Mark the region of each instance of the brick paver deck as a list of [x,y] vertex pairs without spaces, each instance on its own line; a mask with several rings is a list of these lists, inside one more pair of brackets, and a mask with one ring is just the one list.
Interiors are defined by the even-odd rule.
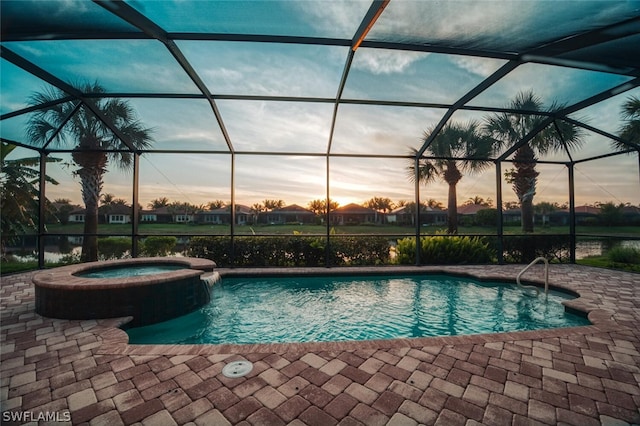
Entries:
[[[562,424],[583,426],[640,424],[640,275],[571,265],[553,265],[550,273],[552,284],[575,290],[582,296],[570,305],[589,312],[593,326],[562,329],[487,335],[381,341],[275,345],[128,346],[125,334],[117,328],[123,319],[72,321],[44,318],[34,313],[34,291],[30,272],[1,278],[1,359],[0,400],[3,424],[21,424],[36,420],[58,420],[67,424],[114,425],[221,425],[232,424],[257,425],[419,425],[529,425]],[[521,266],[443,267],[437,269],[483,277],[514,278]],[[255,369],[246,377],[230,379],[220,373],[228,362],[242,359],[252,361]],[[528,277],[541,278],[543,269],[535,267]]]

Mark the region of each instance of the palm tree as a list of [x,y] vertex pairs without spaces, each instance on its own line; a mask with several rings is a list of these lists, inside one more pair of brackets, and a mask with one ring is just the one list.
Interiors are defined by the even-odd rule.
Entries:
[[223,208],[226,204],[223,200],[215,200],[206,204],[206,208],[209,210],[215,210]]
[[[534,220],[533,198],[536,192],[537,178],[539,174],[536,170],[537,155],[544,155],[554,153],[564,149],[570,150],[580,146],[584,143],[582,130],[574,125],[564,121],[556,121],[555,124],[550,124],[537,134],[528,142],[519,147],[515,152],[513,162],[514,168],[505,173],[507,182],[511,183],[520,203],[523,232],[533,232],[534,226]],[[542,115],[530,114],[517,114],[509,112],[495,114],[487,118],[485,129],[500,145],[510,147],[517,144],[544,121],[546,117]],[[543,109],[542,100],[532,92],[524,92],[517,95],[515,99],[511,101],[509,108],[531,112],[552,112],[562,108],[554,103],[547,111]]]
[[[38,216],[39,176],[38,166],[40,161],[39,157],[22,158],[11,160],[7,158],[18,146],[2,142],[0,149],[0,210],[2,214],[0,218],[2,253],[4,253],[5,245],[14,242],[17,235],[37,230],[37,223],[32,219]],[[55,185],[59,183],[49,176],[44,176],[47,182]],[[46,162],[58,162],[62,159],[48,157]],[[46,200],[47,205],[51,204]],[[39,219],[44,220],[44,217]]]
[[465,201],[464,205],[479,205],[483,206],[492,207],[493,202],[490,197],[489,199],[488,197],[486,201],[483,197],[477,196],[470,198]]
[[150,202],[148,204],[149,209],[153,210],[169,206],[170,202],[168,198],[166,197],[162,197],[153,200]]
[[285,202],[282,200],[269,199],[265,199],[263,202],[264,207],[267,211],[271,211],[277,209],[279,209],[285,206]]
[[[438,176],[448,184],[448,234],[454,234],[458,232],[457,201],[456,186],[463,176],[463,172],[472,174],[480,171],[492,164],[489,160],[494,151],[492,141],[481,133],[480,124],[474,120],[465,125],[454,123],[445,125],[428,146],[425,152],[426,158],[420,158],[418,166],[418,180],[425,184],[432,183]],[[410,179],[414,181],[416,176],[414,159],[412,159],[408,169]],[[424,133],[424,140],[430,140],[435,129],[433,128]],[[413,156],[417,155],[417,150],[412,149]]]
[[258,218],[261,212],[265,211],[265,207],[260,203],[254,203],[251,207],[251,211],[253,219],[253,223],[256,224],[258,223]]
[[[127,102],[116,98],[88,98],[83,100],[84,104],[75,112],[76,106],[69,102],[61,103],[54,102],[68,95],[59,90],[51,89],[32,95],[28,102],[34,106],[46,105],[35,111],[28,121],[27,134],[32,143],[43,146],[49,143],[58,144],[68,143],[73,144],[72,158],[78,169],[73,173],[81,179],[82,196],[86,211],[85,215],[84,234],[81,259],[85,261],[94,261],[98,259],[97,235],[98,225],[98,208],[100,196],[103,186],[103,178],[108,169],[109,164],[113,163],[122,170],[130,169],[133,163],[133,157],[126,143],[119,139],[111,130],[108,125],[96,116],[90,109],[98,110],[107,122],[124,137],[130,145],[137,149],[147,148],[151,143],[151,130],[144,127],[136,117],[133,109]],[[87,83],[78,89],[84,93],[101,94],[106,90],[97,83]]]
[[444,207],[443,203],[439,201],[432,198],[429,198],[425,203],[428,208],[435,210],[442,210],[445,208]]
[[[633,96],[628,98],[622,107],[621,115],[626,122],[620,130],[620,138],[631,143],[640,144],[640,98],[634,97]],[[629,149],[629,145],[623,143],[618,141],[614,141],[613,144],[614,149],[621,151]]]
[[381,211],[384,214],[391,211],[394,207],[394,203],[390,198],[386,197],[375,197],[363,203],[363,206],[371,209],[375,210],[375,214],[376,216],[375,221],[377,224],[378,220],[377,214]]

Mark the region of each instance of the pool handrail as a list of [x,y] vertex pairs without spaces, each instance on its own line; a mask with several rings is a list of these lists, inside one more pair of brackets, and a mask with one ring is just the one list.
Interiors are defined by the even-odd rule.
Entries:
[[544,257],[538,257],[520,271],[516,277],[516,281],[518,286],[524,289],[535,289],[538,296],[540,292],[539,287],[530,285],[525,285],[521,284],[520,279],[523,274],[531,267],[542,260],[545,264],[545,294],[549,293],[548,292],[549,272],[549,264],[548,260]]

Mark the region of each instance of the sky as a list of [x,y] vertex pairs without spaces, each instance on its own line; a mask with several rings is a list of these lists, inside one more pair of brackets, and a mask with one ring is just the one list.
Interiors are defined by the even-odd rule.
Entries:
[[[335,98],[348,54],[348,47],[217,41],[177,40],[178,47],[213,95],[277,96],[314,98],[308,102],[226,99],[215,101],[235,150],[235,175],[231,177],[231,160],[223,134],[208,102],[200,99],[127,99],[144,125],[152,129],[154,150],[185,150],[184,154],[147,153],[141,158],[140,203],[145,206],[156,197],[202,205],[214,200],[230,201],[232,178],[236,203],[251,205],[270,198],[304,206],[310,201],[327,197],[327,149],[330,141],[332,154],[342,155],[329,160],[330,197],[343,205],[376,197],[414,201],[413,184],[407,177],[408,160],[400,158],[354,158],[347,155],[404,155],[423,144],[424,132],[438,122],[447,110],[440,108],[339,104],[333,135],[331,131]],[[438,10],[426,10],[427,3],[392,1],[367,37],[372,40],[455,40],[481,48],[500,37],[500,43],[518,49],[526,40],[517,37],[523,29],[543,40],[550,27],[580,28],[583,19],[605,19],[607,14],[628,13],[640,2],[581,3],[582,13],[567,21],[567,2],[546,2],[543,9],[533,1],[519,2],[515,13],[515,2],[440,2]],[[136,93],[199,94],[198,90],[162,44],[153,40],[50,40],[29,42],[10,42],[2,44],[63,80],[71,82],[98,80],[110,93]],[[169,31],[200,31],[351,38],[370,4],[366,1],[245,2],[246,8],[238,8],[236,2],[135,1],[128,2]],[[451,55],[363,48],[357,49],[342,95],[343,99],[452,104],[506,62],[501,60]],[[470,102],[472,106],[504,107],[518,92],[532,90],[548,106],[555,102],[571,104],[630,80],[627,76],[529,63],[520,66]],[[605,201],[640,205],[640,177],[638,155],[625,155],[576,165],[576,205]],[[25,107],[30,95],[48,85],[2,59],[0,110],[2,114]],[[638,87],[571,116],[613,134],[621,127],[620,106],[630,95],[640,97]],[[535,201],[568,202],[568,171],[564,165],[538,165],[540,173]],[[48,198],[67,198],[80,205],[80,187],[68,154],[55,154],[64,161],[49,166],[48,173],[62,183],[47,188]],[[493,166],[479,175],[463,177],[457,188],[459,204],[475,196],[496,200],[496,170]],[[609,153],[608,139],[585,130],[583,145],[570,155],[576,160]],[[132,176],[112,169],[105,176],[104,192],[130,201]],[[25,142],[25,116],[2,120],[0,130],[4,138]],[[435,199],[446,204],[447,186],[440,181],[421,188],[421,200]],[[57,10],[62,21],[68,11],[99,15],[106,12],[97,5],[65,1],[66,10]],[[460,110],[450,119],[455,122],[482,121],[489,114]],[[503,178],[503,201],[516,201],[516,196]],[[567,161],[566,152],[541,159]],[[420,17],[436,11],[429,26]],[[31,155],[25,149],[16,155]],[[502,172],[512,166],[504,162]]]

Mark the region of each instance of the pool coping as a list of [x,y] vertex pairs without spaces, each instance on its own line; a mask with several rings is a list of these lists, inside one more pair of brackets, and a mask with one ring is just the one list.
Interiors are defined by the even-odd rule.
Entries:
[[[364,349],[385,349],[466,344],[481,344],[485,343],[582,335],[619,330],[621,325],[613,319],[613,312],[600,308],[585,294],[589,290],[583,289],[573,283],[555,282],[550,276],[549,289],[575,294],[578,298],[563,302],[570,310],[586,314],[588,319],[593,324],[584,326],[499,333],[431,337],[323,342],[240,344],[152,344],[148,345],[128,344],[128,334],[120,328],[131,320],[131,317],[98,320],[99,324],[105,328],[101,335],[103,340],[96,353],[104,355],[201,355],[274,353],[278,354],[317,351],[338,351]],[[271,277],[291,275],[328,276],[403,274],[426,274],[430,275],[445,274],[470,278],[481,281],[511,282],[515,285],[515,276],[487,272],[480,264],[476,267],[413,266],[356,267],[346,268],[253,268],[216,269],[221,277]],[[541,266],[536,277],[527,279],[526,284],[544,287]]]
[[[35,273],[32,279],[35,286],[44,288],[64,290],[97,290],[117,288],[125,288],[131,286],[144,286],[153,285],[181,278],[187,278],[199,276],[212,272],[216,266],[215,262],[205,259],[186,257],[162,257],[160,258],[138,258],[114,260],[91,262],[69,265],[45,270]],[[94,270],[99,270],[117,267],[154,264],[163,265],[168,263],[184,265],[184,268],[151,275],[111,278],[89,278],[78,276],[78,274]]]

